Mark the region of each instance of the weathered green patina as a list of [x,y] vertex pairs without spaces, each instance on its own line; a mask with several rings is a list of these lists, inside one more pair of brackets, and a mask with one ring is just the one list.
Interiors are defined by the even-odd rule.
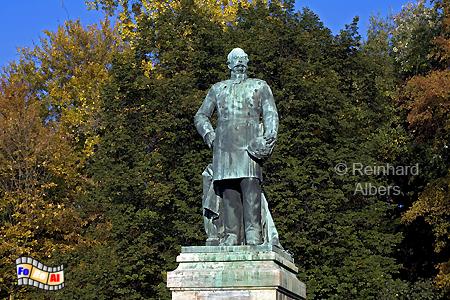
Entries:
[[[278,128],[278,115],[272,91],[264,80],[247,78],[247,70],[248,56],[241,48],[234,48],[228,56],[228,66],[231,71],[231,79],[214,84],[209,91],[203,103],[195,116],[194,121],[198,131],[209,147],[213,149],[213,160],[211,174],[215,193],[222,201],[223,206],[221,215],[224,227],[223,233],[219,238],[221,245],[239,245],[243,244],[258,245],[267,242],[267,234],[263,233],[264,228],[262,222],[267,219],[262,211],[261,198],[262,200],[261,183],[263,178],[261,165],[264,159],[269,157],[275,144]],[[215,110],[218,116],[217,126],[214,131],[210,118]],[[278,241],[277,235],[273,241]]]
[[[278,115],[274,99],[270,88],[264,80],[247,78],[246,69],[242,71],[239,61],[240,56],[235,56],[231,61],[231,79],[214,84],[209,91],[202,105],[195,116],[195,124],[199,133],[205,140],[208,145],[213,148],[213,180],[218,180],[251,177],[262,179],[260,160],[266,158],[270,153],[276,139],[278,128]],[[215,131],[209,119],[215,110],[217,111],[218,119]],[[242,50],[235,55],[240,55],[244,58],[240,62],[246,64],[246,54]],[[264,153],[253,148],[261,143]],[[264,144],[259,140],[263,136]]]
[[291,256],[277,247],[269,245],[261,245],[259,246],[217,246],[183,247],[181,253],[177,258],[179,265],[177,269],[168,273],[167,284],[171,291],[173,300],[216,299],[267,300],[301,300],[306,298],[306,286],[296,277],[298,270]]

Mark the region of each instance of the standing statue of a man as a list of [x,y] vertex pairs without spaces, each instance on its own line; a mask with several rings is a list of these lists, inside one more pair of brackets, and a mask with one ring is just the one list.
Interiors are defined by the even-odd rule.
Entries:
[[[209,91],[203,103],[195,116],[195,125],[198,131],[208,146],[213,149],[213,162],[212,166],[214,190],[223,200],[224,237],[221,241],[220,245],[258,245],[263,243],[261,219],[261,187],[262,175],[261,164],[271,153],[276,140],[278,127],[278,114],[271,90],[265,81],[247,77],[248,56],[241,48],[235,48],[228,55],[228,67],[231,71],[231,79],[214,84]],[[209,119],[213,113],[217,109],[217,126],[215,131]]]

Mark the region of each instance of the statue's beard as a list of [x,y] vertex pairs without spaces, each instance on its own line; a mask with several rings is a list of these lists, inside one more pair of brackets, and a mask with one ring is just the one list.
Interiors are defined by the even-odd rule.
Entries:
[[236,82],[241,82],[247,78],[247,67],[243,65],[238,65],[234,67],[233,68],[231,71],[231,78]]

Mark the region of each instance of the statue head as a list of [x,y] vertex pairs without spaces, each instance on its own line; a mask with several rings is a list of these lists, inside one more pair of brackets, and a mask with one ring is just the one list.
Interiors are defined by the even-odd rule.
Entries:
[[227,61],[228,67],[231,71],[232,73],[239,74],[245,74],[247,70],[248,59],[248,55],[240,48],[235,48],[228,54]]

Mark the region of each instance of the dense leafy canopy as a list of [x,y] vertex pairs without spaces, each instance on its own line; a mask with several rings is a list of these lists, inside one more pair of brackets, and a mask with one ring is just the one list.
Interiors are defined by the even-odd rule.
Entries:
[[[79,22],[69,22],[34,49],[23,51],[21,59],[4,70],[0,87],[0,251],[1,255],[0,296],[17,295],[23,298],[44,298],[44,292],[15,286],[12,262],[20,255],[30,255],[47,263],[65,263],[67,287],[51,296],[64,299],[171,299],[165,284],[166,272],[176,268],[175,259],[182,245],[202,245],[204,241],[201,212],[201,173],[212,157],[193,127],[193,117],[211,85],[229,76],[225,63],[227,53],[238,45],[250,55],[250,76],[265,79],[273,90],[280,116],[279,139],[272,157],[265,165],[264,189],[283,245],[293,254],[300,269],[299,278],[307,284],[308,299],[444,299],[449,290],[449,144],[449,7],[446,1],[421,2],[406,7],[392,20],[373,20],[366,42],[358,34],[357,18],[337,35],[333,35],[311,10],[294,11],[292,1],[221,2],[217,1],[100,1],[89,1],[91,6],[119,16],[116,29],[107,22],[84,29]],[[334,168],[339,163],[371,166],[420,164],[420,174],[370,176],[356,172],[339,175]],[[366,193],[360,187],[400,187],[403,193]]]

